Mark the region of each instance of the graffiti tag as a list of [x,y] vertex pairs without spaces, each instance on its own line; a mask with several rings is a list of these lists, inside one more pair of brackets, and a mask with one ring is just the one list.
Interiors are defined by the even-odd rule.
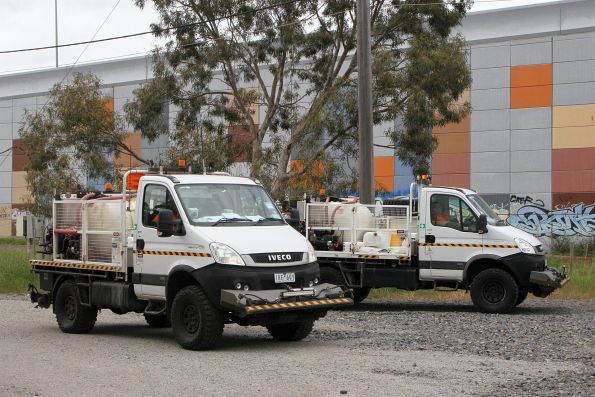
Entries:
[[587,237],[591,237],[595,236],[595,203],[588,206],[581,203],[572,207],[562,209],[548,210],[539,206],[531,205],[527,205],[519,209],[518,213],[507,218],[507,222],[511,225],[529,233],[535,236],[574,236],[578,235]]
[[545,207],[545,206],[544,202],[540,199],[534,199],[530,196],[526,195],[527,196],[518,196],[514,194],[510,196],[510,203],[517,203],[523,205],[533,204],[541,207]]

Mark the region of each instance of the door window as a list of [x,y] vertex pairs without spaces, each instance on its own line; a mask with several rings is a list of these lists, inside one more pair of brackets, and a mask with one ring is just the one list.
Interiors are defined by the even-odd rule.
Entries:
[[156,228],[160,210],[167,209],[173,211],[173,220],[180,219],[179,213],[172,196],[168,189],[164,186],[160,185],[147,185],[144,192],[142,210],[142,220],[144,226],[149,227]]
[[470,208],[463,200],[456,196],[443,194],[435,194],[431,196],[430,205],[431,223],[436,226],[446,227],[466,232],[477,232],[477,227],[476,225],[477,217]]

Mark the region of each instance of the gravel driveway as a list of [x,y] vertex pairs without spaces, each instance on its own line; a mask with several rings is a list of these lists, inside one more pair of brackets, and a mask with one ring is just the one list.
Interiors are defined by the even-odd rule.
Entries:
[[59,331],[51,310],[34,309],[31,304],[19,297],[0,295],[0,395],[48,396],[77,395],[247,395],[251,396],[374,395],[492,396],[497,395],[595,395],[595,301],[547,300],[528,301],[510,315],[489,315],[478,313],[466,302],[369,302],[348,310],[332,312],[316,323],[315,331],[306,340],[296,343],[273,342],[262,327],[226,326],[219,350],[204,352],[190,352],[179,348],[169,329],[150,329],[140,315],[116,315],[104,310],[100,314],[94,332],[88,335],[66,335]]

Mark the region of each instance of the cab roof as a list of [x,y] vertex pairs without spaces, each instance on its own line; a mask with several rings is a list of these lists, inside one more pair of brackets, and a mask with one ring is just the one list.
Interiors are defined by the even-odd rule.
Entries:
[[219,175],[211,174],[181,174],[169,173],[167,174],[154,174],[144,175],[140,180],[147,181],[158,181],[162,182],[166,180],[174,184],[232,184],[255,185],[259,185],[253,179],[246,177],[240,177],[217,174]]
[[466,195],[477,194],[477,192],[473,190],[459,187],[438,186],[430,186],[426,188],[430,188],[436,190],[455,190],[460,192]]

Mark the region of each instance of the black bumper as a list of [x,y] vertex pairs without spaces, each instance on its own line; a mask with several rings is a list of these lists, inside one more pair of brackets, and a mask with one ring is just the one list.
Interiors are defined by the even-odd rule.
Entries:
[[533,254],[518,253],[506,257],[500,258],[511,272],[519,284],[520,288],[529,289],[531,283],[530,279],[532,271],[540,272],[546,270],[546,256]]
[[248,285],[251,291],[270,290],[274,290],[285,287],[285,285],[275,283],[274,278],[274,273],[295,273],[295,282],[290,284],[289,287],[298,288],[308,287],[310,281],[314,281],[315,278],[320,278],[320,270],[317,261],[309,264],[297,266],[273,267],[256,267],[214,264],[196,270],[192,272],[192,276],[196,279],[205,291],[211,302],[216,303],[221,302],[221,290],[225,290],[234,289],[236,284]]

